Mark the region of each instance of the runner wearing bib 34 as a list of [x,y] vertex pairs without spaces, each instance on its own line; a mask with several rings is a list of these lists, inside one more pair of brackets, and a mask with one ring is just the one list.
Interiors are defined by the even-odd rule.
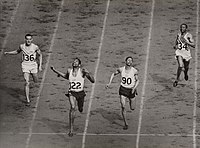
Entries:
[[137,90],[136,89],[139,83],[138,75],[138,71],[132,66],[133,64],[133,58],[131,57],[127,57],[125,61],[126,63],[126,65],[122,67],[117,69],[116,72],[115,72],[111,75],[110,80],[106,87],[107,88],[109,87],[113,79],[116,75],[121,74],[121,82],[119,90],[120,100],[122,111],[122,115],[124,122],[124,129],[127,130],[128,128],[128,124],[126,118],[126,112],[125,107],[126,99],[128,99],[131,111],[132,110],[134,110],[136,105],[136,100],[135,98],[137,94]]
[[175,57],[177,60],[178,64],[177,75],[176,79],[173,84],[173,85],[175,88],[178,84],[179,78],[181,74],[182,70],[184,73],[184,77],[186,81],[189,79],[188,74],[190,59],[192,58],[190,50],[189,46],[190,47],[195,47],[195,45],[194,40],[192,36],[187,30],[188,26],[185,24],[181,24],[180,27],[180,33],[178,33],[175,44],[174,49],[176,50],[175,53]]

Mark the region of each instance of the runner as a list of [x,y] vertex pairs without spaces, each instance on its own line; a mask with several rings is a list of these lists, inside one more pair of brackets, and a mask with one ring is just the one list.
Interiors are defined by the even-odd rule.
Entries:
[[30,81],[30,75],[32,75],[33,81],[36,83],[38,80],[38,74],[37,76],[38,70],[38,65],[36,61],[36,56],[38,53],[39,57],[39,71],[42,71],[42,54],[38,46],[33,43],[32,44],[33,38],[34,37],[30,34],[26,34],[25,37],[25,43],[24,43],[19,46],[19,49],[12,51],[8,52],[4,52],[5,55],[9,54],[10,55],[14,55],[18,54],[22,52],[22,64],[21,62],[22,70],[23,74],[24,72],[25,86],[26,101],[26,105],[29,106],[31,101],[29,97]]
[[174,49],[176,49],[175,54],[176,54],[176,58],[178,63],[177,75],[176,79],[173,84],[173,85],[175,88],[178,84],[179,78],[181,74],[182,70],[184,73],[184,77],[187,82],[189,78],[188,75],[188,74],[190,59],[192,58],[191,55],[189,47],[190,46],[194,48],[195,48],[195,45],[194,40],[191,34],[187,31],[188,27],[187,24],[181,24],[180,27],[180,33],[178,33],[175,44]]
[[121,84],[119,90],[120,100],[122,112],[122,116],[125,124],[123,129],[126,130],[128,129],[128,124],[126,118],[126,111],[125,109],[126,99],[128,99],[131,111],[132,110],[134,110],[136,105],[136,101],[135,97],[137,96],[137,91],[136,89],[139,83],[138,75],[138,71],[132,66],[133,64],[133,58],[131,57],[127,57],[125,61],[125,66],[121,67],[116,70],[117,71],[111,74],[110,80],[106,87],[107,88],[109,87],[113,79],[116,75],[121,74]]
[[79,112],[83,112],[84,100],[84,99],[86,95],[84,89],[84,81],[85,77],[92,83],[96,82],[95,81],[94,78],[86,69],[81,67],[81,61],[79,58],[75,58],[75,59],[72,64],[72,68],[68,68],[67,73],[65,74],[57,70],[52,66],[51,65],[51,69],[58,75],[58,77],[60,76],[68,80],[69,80],[69,87],[68,94],[65,95],[69,98],[70,105],[69,120],[69,122],[70,130],[68,134],[70,137],[73,136],[73,132],[74,120],[75,116],[76,104],[78,104],[78,108]]

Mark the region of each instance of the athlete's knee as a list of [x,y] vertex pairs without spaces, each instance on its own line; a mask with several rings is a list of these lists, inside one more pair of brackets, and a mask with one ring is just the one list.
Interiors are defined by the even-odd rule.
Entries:
[[125,111],[125,106],[122,105],[121,108],[122,111]]
[[71,106],[70,111],[71,112],[75,112],[75,106]]
[[180,71],[184,71],[186,69],[182,66],[179,66],[178,69]]
[[30,86],[30,82],[29,81],[25,81],[25,86]]
[[33,80],[36,84],[38,81],[38,79],[37,74],[33,74]]

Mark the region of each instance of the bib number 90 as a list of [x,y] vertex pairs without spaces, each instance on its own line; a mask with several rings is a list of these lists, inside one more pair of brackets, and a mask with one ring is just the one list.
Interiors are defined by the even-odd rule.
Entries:
[[128,84],[129,86],[132,82],[132,79],[130,78],[122,77],[122,83],[124,84]]

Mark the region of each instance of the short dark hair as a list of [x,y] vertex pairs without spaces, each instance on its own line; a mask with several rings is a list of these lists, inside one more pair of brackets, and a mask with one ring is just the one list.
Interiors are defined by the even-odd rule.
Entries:
[[129,56],[125,58],[125,62],[126,61],[130,58],[131,58],[133,62],[133,57],[131,56]]
[[79,65],[81,65],[81,60],[77,57],[73,60],[78,60],[79,61]]
[[183,25],[187,26],[186,27],[187,30],[188,26],[186,23],[182,23],[180,26],[181,27]]
[[25,38],[27,38],[27,36],[31,36],[32,39],[33,35],[28,33],[28,34],[25,35]]

